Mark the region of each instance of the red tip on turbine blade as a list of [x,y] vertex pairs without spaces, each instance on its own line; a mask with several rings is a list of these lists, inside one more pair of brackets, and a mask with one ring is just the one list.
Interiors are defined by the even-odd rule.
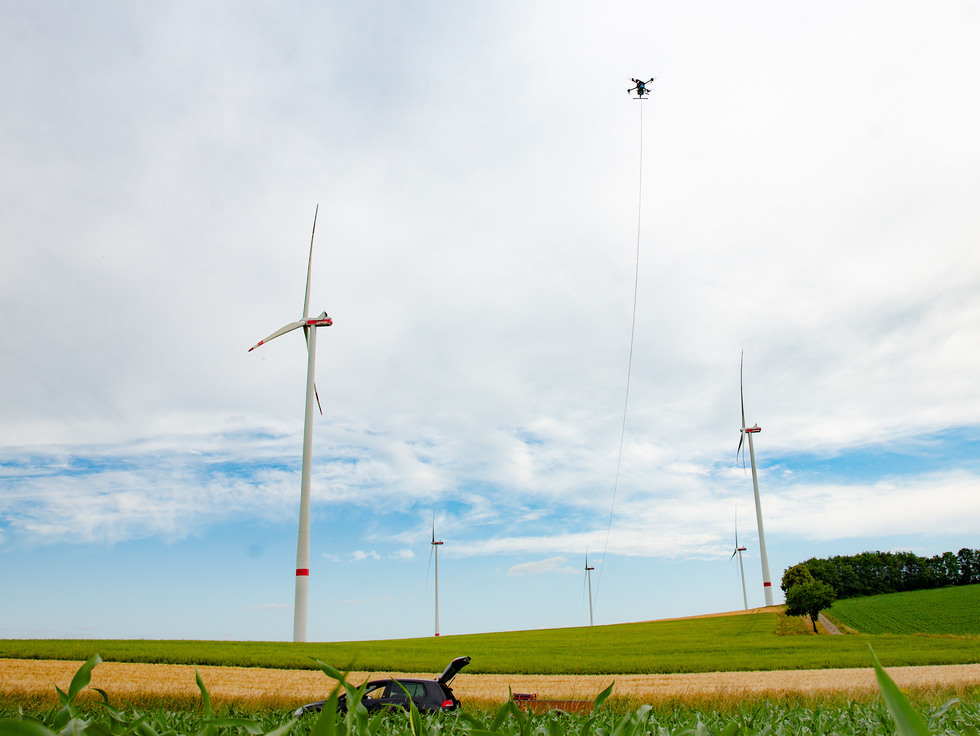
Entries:
[[771,582],[767,581],[765,582],[764,583],[764,587],[771,587]]

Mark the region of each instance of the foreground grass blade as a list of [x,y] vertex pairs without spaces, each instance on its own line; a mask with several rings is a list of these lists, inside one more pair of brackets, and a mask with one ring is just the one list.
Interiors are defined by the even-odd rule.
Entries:
[[594,705],[594,709],[598,709],[611,694],[612,694],[615,683],[614,681],[596,697]]
[[55,732],[49,729],[39,722],[31,720],[0,719],[0,732],[5,736],[56,736]]
[[266,736],[284,736],[292,731],[293,728],[298,720],[294,718],[283,725],[271,731],[267,732]]
[[881,666],[873,650],[869,644],[878,683],[889,713],[895,721],[896,729],[899,736],[930,736],[930,732],[921,717],[904,696],[894,682]]
[[392,681],[401,689],[407,699],[408,709],[406,714],[410,731],[413,736],[421,736],[422,728],[421,716],[413,700],[405,686],[398,680]]
[[493,720],[492,721],[488,730],[491,732],[497,732],[506,720],[511,711],[513,700],[512,692],[510,687],[508,687],[508,701],[501,705],[498,709]]
[[346,683],[346,675],[339,670],[328,664],[318,659],[314,660],[315,661],[319,669],[329,677],[341,683]]
[[254,721],[247,718],[221,717],[219,718],[206,719],[205,723],[216,728],[228,728],[233,727],[240,728],[250,734],[257,736],[262,733],[262,727]]
[[53,727],[60,731],[66,729],[71,721],[78,717],[79,713],[75,702],[79,693],[91,682],[91,672],[93,668],[102,662],[100,655],[95,654],[77,670],[71,682],[67,693],[56,687],[61,708],[52,722]]
[[213,719],[214,715],[211,704],[210,696],[196,667],[195,669],[195,675],[196,683],[201,693],[202,697],[205,715],[206,719]]
[[102,662],[100,655],[96,654],[83,664],[76,673],[73,678],[69,688],[68,697],[72,704],[81,690],[88,686],[91,680],[91,673],[95,666]]
[[345,681],[341,674],[341,678],[332,690],[330,694],[324,703],[312,731],[313,736],[337,736],[338,730],[338,705],[339,693]]

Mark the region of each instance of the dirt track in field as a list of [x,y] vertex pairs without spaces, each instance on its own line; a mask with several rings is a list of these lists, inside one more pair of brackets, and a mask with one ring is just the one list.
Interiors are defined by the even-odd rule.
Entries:
[[[857,697],[877,691],[874,672],[871,668],[786,671],[643,675],[551,676],[459,674],[452,687],[462,701],[504,702],[509,691],[535,693],[539,699],[592,699],[615,679],[614,696],[630,696],[645,702],[658,702],[671,698],[738,697],[742,696],[846,694]],[[320,672],[270,669],[208,666],[197,668],[215,703],[301,703],[323,698],[334,683]],[[193,666],[103,662],[93,670],[91,686],[105,690],[113,703],[150,695],[175,699],[199,697]],[[81,662],[34,660],[0,659],[0,694],[19,696],[40,693],[55,695],[56,686],[66,691]],[[888,672],[900,687],[929,689],[980,687],[980,664],[888,668]],[[356,684],[379,675],[375,673],[351,673],[350,680]],[[395,673],[407,677],[434,678],[434,673]]]

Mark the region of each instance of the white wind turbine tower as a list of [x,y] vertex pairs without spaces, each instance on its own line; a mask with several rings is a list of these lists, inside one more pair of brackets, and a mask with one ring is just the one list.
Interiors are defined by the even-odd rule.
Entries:
[[736,506],[735,521],[735,549],[730,560],[737,554],[743,591],[743,597],[744,609],[748,610],[746,583],[744,573],[744,566],[742,557],[742,553],[748,549],[743,546],[739,546],[737,535],[737,508]]
[[585,563],[586,584],[588,588],[590,619],[590,626],[594,626],[593,611],[593,604],[591,580],[591,573],[594,569],[594,567],[588,565],[588,558],[586,552]]
[[435,512],[433,512],[432,533],[429,562],[431,566],[434,554],[435,562],[435,637],[440,636],[439,623],[439,599],[438,576],[438,550],[439,546],[443,545],[443,540],[437,541],[435,540],[434,526]]
[[293,642],[305,642],[307,638],[310,538],[310,498],[313,425],[313,403],[319,404],[315,384],[316,328],[332,326],[332,320],[325,311],[315,318],[308,318],[313,244],[318,208],[317,204],[314,218],[302,319],[284,326],[250,348],[249,352],[279,336],[301,327],[307,342],[308,358],[302,464],[300,505],[295,586]]
[[757,423],[752,427],[746,427],[744,404],[744,396],[742,384],[742,369],[744,361],[744,352],[740,361],[740,393],[742,422],[741,435],[737,454],[741,450],[743,442],[746,438],[749,450],[752,475],[759,541],[765,599],[767,606],[773,606],[773,597],[764,532],[755,456],[754,452],[753,435],[761,431]]

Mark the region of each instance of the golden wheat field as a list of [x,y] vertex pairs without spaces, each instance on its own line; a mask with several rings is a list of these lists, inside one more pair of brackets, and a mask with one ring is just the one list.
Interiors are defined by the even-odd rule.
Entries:
[[[779,697],[831,695],[866,697],[877,691],[874,671],[870,668],[786,671],[637,675],[569,676],[497,675],[457,675],[452,687],[462,701],[483,704],[506,701],[509,691],[535,693],[539,699],[592,699],[615,679],[614,696],[657,704],[670,700],[736,699],[746,697]],[[268,707],[288,707],[325,697],[335,682],[318,671],[206,666],[197,668],[215,704],[261,705]],[[148,698],[164,702],[190,702],[200,697],[193,666],[104,662],[93,669],[91,687],[105,690],[113,702],[145,702]],[[17,700],[56,700],[56,686],[66,690],[81,662],[65,661],[0,659],[0,695]],[[980,687],[980,664],[889,668],[889,673],[901,688],[920,690],[960,690]],[[350,672],[350,681],[357,684],[380,674]],[[407,677],[434,677],[436,673],[391,673]]]

